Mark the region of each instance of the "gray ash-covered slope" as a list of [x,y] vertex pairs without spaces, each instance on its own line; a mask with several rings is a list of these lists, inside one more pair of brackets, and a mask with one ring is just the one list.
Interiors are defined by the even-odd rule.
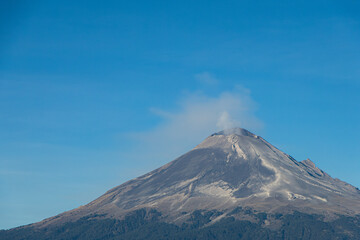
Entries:
[[86,216],[102,216],[106,218],[122,219],[128,214],[139,209],[155,209],[162,214],[163,221],[170,223],[180,224],[187,221],[195,210],[209,211],[216,210],[222,214],[213,219],[214,222],[234,212],[239,206],[269,213],[281,213],[285,214],[297,211],[309,214],[319,214],[325,216],[334,216],[339,215],[354,216],[360,213],[360,190],[342,181],[333,178],[318,168],[309,160],[299,162],[270,144],[262,138],[251,133],[244,129],[236,128],[216,133],[210,136],[192,150],[171,162],[151,172],[127,182],[106,192],[103,196],[86,205],[35,224],[35,226],[42,227],[61,224],[70,221],[75,221]]

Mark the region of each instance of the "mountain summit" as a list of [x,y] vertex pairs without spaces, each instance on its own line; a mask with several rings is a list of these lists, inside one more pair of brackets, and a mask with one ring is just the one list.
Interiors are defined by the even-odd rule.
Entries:
[[129,212],[143,208],[153,208],[167,215],[168,220],[178,222],[185,221],[187,217],[183,212],[191,213],[196,210],[211,210],[215,209],[225,212],[231,211],[238,206],[247,206],[264,211],[272,211],[283,212],[296,210],[312,213],[333,213],[356,214],[360,213],[360,191],[351,185],[333,178],[318,168],[309,160],[298,162],[290,156],[277,149],[262,138],[242,128],[235,128],[222,131],[211,135],[192,150],[169,163],[151,172],[127,182],[110,190],[102,196],[91,203],[74,210],[46,220],[40,224],[47,224],[79,218],[89,214],[102,214],[114,218],[120,218]]
[[[144,175],[129,181],[110,190],[100,197],[86,205],[32,225],[30,226],[39,229],[43,229],[81,220],[90,216],[102,219],[117,219],[125,222],[126,217],[137,211],[145,211],[144,216],[148,216],[149,212],[155,211],[161,215],[161,221],[178,226],[194,219],[194,212],[213,213],[206,222],[209,226],[224,218],[232,217],[239,220],[255,221],[256,217],[247,215],[238,208],[254,212],[285,215],[297,212],[304,214],[320,216],[325,219],[335,219],[339,216],[355,217],[360,213],[360,190],[342,181],[333,178],[319,168],[309,159],[299,162],[270,144],[261,137],[241,128],[234,128],[215,133],[211,135],[189,152],[161,167]],[[273,220],[269,217],[265,225],[272,227],[279,225],[279,220]]]

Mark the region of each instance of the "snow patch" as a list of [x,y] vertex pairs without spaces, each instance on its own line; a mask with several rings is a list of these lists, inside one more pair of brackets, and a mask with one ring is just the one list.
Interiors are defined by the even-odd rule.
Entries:
[[327,202],[327,199],[317,196],[313,196],[313,198],[320,200],[324,202]]
[[234,152],[236,152],[239,157],[244,159],[247,160],[248,158],[244,151],[241,149],[238,142],[239,142],[239,140],[238,136],[237,136],[233,134],[227,137],[229,142],[233,145],[231,147]]
[[199,179],[199,176],[196,176],[196,177],[189,179],[188,179],[184,181],[182,181],[175,185],[175,188],[180,188],[189,184],[193,182],[198,179]]
[[233,189],[229,187],[227,183],[223,181],[219,181],[207,185],[199,186],[197,187],[197,191],[204,194],[214,196],[216,197],[229,198],[235,201],[236,199],[237,198],[233,197]]
[[299,199],[305,200],[309,199],[309,198],[302,195],[290,192],[287,192],[288,198],[288,200],[292,200]]
[[267,194],[269,196],[272,189],[280,185],[281,176],[282,176],[279,170],[272,165],[270,163],[259,156],[260,159],[262,163],[262,165],[269,169],[273,170],[275,173],[275,177],[276,179],[274,181],[267,185],[262,187],[262,188]]

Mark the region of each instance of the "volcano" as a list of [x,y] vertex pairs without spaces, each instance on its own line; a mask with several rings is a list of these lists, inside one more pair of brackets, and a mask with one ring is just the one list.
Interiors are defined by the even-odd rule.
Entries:
[[89,204],[44,220],[40,222],[0,232],[0,239],[175,239],[360,239],[360,193],[359,189],[329,175],[320,169],[309,159],[300,162],[273,146],[261,137],[241,128],[236,128],[214,133],[193,149],[180,157],[153,171],[115,187]]

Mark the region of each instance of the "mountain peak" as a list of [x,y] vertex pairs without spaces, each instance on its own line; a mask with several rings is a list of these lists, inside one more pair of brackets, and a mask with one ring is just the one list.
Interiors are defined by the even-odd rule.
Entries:
[[262,138],[243,128],[232,128],[215,133],[208,137],[201,143],[190,151],[163,166],[135,179],[129,181],[110,190],[97,199],[86,205],[39,223],[43,226],[76,220],[92,214],[121,219],[129,213],[142,208],[155,209],[169,222],[184,223],[189,218],[188,214],[198,210],[205,211],[219,211],[225,216],[232,213],[238,206],[252,208],[258,211],[286,213],[295,209],[299,211],[318,214],[327,213],[336,213],[355,215],[360,213],[360,191],[350,185],[332,178],[320,169],[310,160],[299,162],[270,144]]
[[[284,232],[293,229],[300,229],[298,236],[310,236],[309,227],[313,225],[320,232],[312,235],[324,239],[333,238],[334,231],[343,232],[352,236],[359,236],[360,190],[338,179],[334,179],[316,166],[310,159],[299,162],[270,144],[262,138],[242,128],[232,128],[215,133],[208,137],[195,148],[167,164],[144,175],[117,186],[95,200],[86,205],[31,225],[8,231],[0,231],[0,239],[102,239],[107,238],[115,239],[115,234],[120,233],[122,239],[139,239],[138,233],[145,232],[142,236],[153,239],[163,239],[171,237],[170,231],[175,231],[174,239],[183,238],[188,228],[191,233],[201,228],[201,235],[210,224],[214,232],[227,232],[229,226],[233,229],[243,229],[244,221],[247,227],[257,223],[257,228],[249,230],[254,238],[258,239],[262,236],[273,239],[282,239],[286,236],[297,235]],[[265,234],[264,229],[277,229],[279,238]],[[152,232],[164,232],[164,236],[156,237],[149,234],[148,228]],[[327,222],[339,216],[347,216],[335,221]],[[340,236],[336,239],[359,239]],[[324,237],[324,229],[331,234]],[[304,235],[303,229],[307,229],[308,235]],[[229,239],[230,237],[218,237],[218,239]],[[212,226],[221,226],[220,231]],[[297,226],[296,228],[286,227],[291,225]],[[79,231],[84,233],[80,238]],[[242,236],[242,234],[230,235],[233,236]],[[309,218],[309,214],[316,214]],[[31,233],[26,236],[26,231]],[[356,222],[358,229],[354,227]]]
[[242,128],[236,127],[237,128],[232,128],[223,130],[219,132],[212,134],[211,136],[219,135],[223,135],[226,136],[234,134],[235,135],[244,136],[248,136],[255,137],[256,135],[247,130]]
[[216,133],[214,133],[205,139],[205,140],[195,147],[195,149],[204,148],[217,148],[230,149],[236,146],[240,149],[240,145],[247,145],[254,140],[257,142],[263,139],[245,129],[241,128],[232,128],[230,129],[226,129]]

